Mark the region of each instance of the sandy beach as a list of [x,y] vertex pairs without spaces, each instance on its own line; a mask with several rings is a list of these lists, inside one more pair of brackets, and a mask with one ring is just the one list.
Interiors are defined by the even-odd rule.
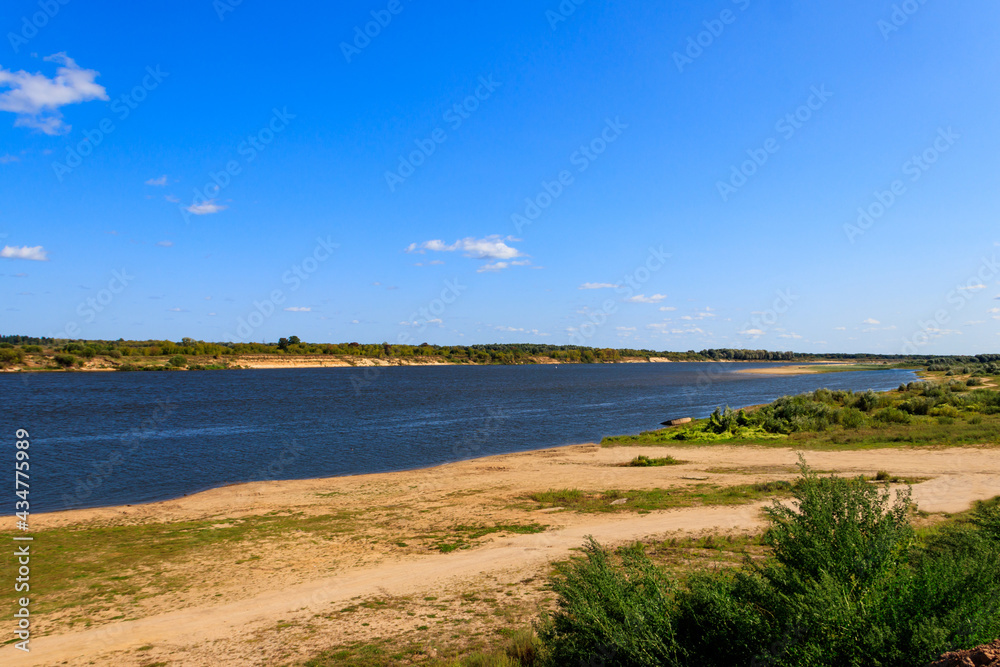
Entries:
[[[72,607],[39,616],[30,654],[0,647],[0,663],[21,665],[94,664],[145,665],[160,659],[181,664],[261,665],[306,659],[329,646],[425,629],[438,610],[453,602],[455,615],[473,629],[489,630],[495,616],[467,601],[469,591],[494,590],[517,620],[529,620],[550,602],[543,585],[551,562],[569,557],[588,535],[610,544],[671,535],[747,533],[761,528],[760,503],[688,507],[645,513],[630,512],[589,514],[532,508],[525,495],[550,489],[575,488],[586,490],[673,488],[681,491],[702,483],[723,486],[796,477],[796,452],[785,448],[733,447],[605,447],[589,444],[470,460],[414,471],[323,479],[251,483],[220,488],[165,502],[34,515],[36,531],[168,525],[220,529],[267,516],[308,518],[344,517],[339,529],[320,536],[301,530],[247,540],[162,562],[162,570],[185,585],[164,590],[139,582],[147,594],[113,600],[102,612],[89,614],[85,625],[75,621]],[[975,500],[995,496],[1000,488],[1000,457],[990,448],[929,448],[807,453],[808,464],[819,470],[868,475],[883,469],[898,475],[931,478],[913,487],[914,498],[924,512],[960,512]],[[491,534],[447,554],[428,547],[427,536],[442,535],[470,525],[539,524],[545,531],[532,534]],[[671,467],[635,468],[620,465],[638,455],[673,456],[688,463]],[[399,612],[363,607],[371,599],[398,601]]]

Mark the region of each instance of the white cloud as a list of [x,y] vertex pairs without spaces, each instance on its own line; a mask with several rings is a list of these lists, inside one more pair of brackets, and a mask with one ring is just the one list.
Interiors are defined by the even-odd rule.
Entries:
[[788,339],[799,339],[803,338],[801,335],[791,332],[777,335],[779,338]]
[[872,318],[868,318],[863,321],[864,324],[875,325],[881,324],[879,323],[881,322],[877,320]]
[[216,213],[226,209],[227,207],[223,205],[216,204],[214,200],[208,200],[199,204],[192,204],[186,208],[187,211],[195,215],[203,215]]
[[642,293],[625,299],[626,302],[633,303],[645,303],[647,304],[658,303],[666,299],[668,295],[660,294],[654,294],[648,297]]
[[847,328],[843,326],[841,326],[833,328],[838,331],[846,331]]
[[156,178],[152,178],[145,181],[145,184],[151,186],[166,186],[168,179],[167,175],[163,175]]
[[446,263],[442,260],[432,260],[428,262],[428,265],[443,265]]
[[59,109],[63,106],[94,100],[109,100],[105,87],[94,82],[99,72],[80,68],[64,51],[44,58],[45,61],[57,63],[56,76],[51,79],[40,73],[30,73],[20,70],[16,72],[0,68],[0,89],[7,88],[0,96],[0,110],[17,114],[14,126],[33,128],[50,135],[66,134],[72,127],[63,122]]
[[500,261],[492,263],[488,263],[484,265],[477,269],[477,273],[488,272],[494,272],[502,270],[509,267],[511,263]]
[[173,308],[167,310],[170,312],[188,312],[181,308],[177,307]]
[[3,154],[5,155],[0,155],[0,164],[5,164],[17,162],[21,159],[19,157],[8,154]]
[[636,331],[636,327],[632,327],[618,326],[616,330],[624,332],[629,332]]
[[749,336],[758,337],[764,335],[765,331],[758,329],[747,329],[740,332],[738,332]]
[[677,309],[676,307],[670,306],[664,306],[659,308],[659,311],[666,312],[676,311]]
[[180,203],[180,199],[173,195],[164,195],[164,199],[169,202],[172,203]]
[[479,259],[488,259],[507,260],[524,256],[521,252],[507,244],[508,241],[516,241],[513,237],[502,237],[498,235],[491,235],[480,239],[469,237],[459,240],[449,245],[440,240],[432,240],[419,243],[413,243],[405,249],[407,253],[422,253],[426,251],[439,252],[448,252],[461,251],[468,257]]
[[288,307],[283,310],[289,312],[311,312],[311,307]]
[[697,312],[693,315],[686,315],[681,317],[682,320],[702,320],[711,317],[716,317],[717,315],[713,313],[711,308],[707,308],[702,312]]
[[21,259],[35,261],[48,261],[47,251],[41,246],[30,247],[26,246],[19,247],[15,246],[5,246],[0,252],[0,257],[12,259]]
[[600,283],[588,282],[583,284],[578,287],[579,290],[586,290],[607,289],[616,288],[619,286],[615,284],[605,283]]
[[980,284],[971,285],[963,286],[959,287],[960,290],[964,290],[968,291],[985,289],[988,287],[985,285],[980,283]]
[[161,241],[156,243],[157,246],[162,247],[171,247],[175,244],[171,241]]

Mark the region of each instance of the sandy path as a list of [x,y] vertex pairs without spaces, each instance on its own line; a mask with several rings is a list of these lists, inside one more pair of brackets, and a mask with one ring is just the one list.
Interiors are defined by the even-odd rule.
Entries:
[[245,636],[274,620],[318,613],[329,609],[330,604],[346,602],[354,597],[378,594],[398,596],[439,589],[451,581],[492,572],[516,572],[533,571],[553,560],[565,557],[591,534],[603,542],[617,542],[638,539],[649,535],[679,530],[694,531],[710,528],[722,530],[743,529],[759,526],[759,505],[745,505],[736,507],[693,508],[652,515],[620,517],[598,523],[534,535],[520,535],[477,550],[457,552],[348,572],[339,576],[312,581],[283,590],[270,591],[252,599],[224,605],[188,609],[83,632],[44,637],[32,641],[32,652],[28,657],[17,656],[10,645],[0,651],[0,659],[4,664],[47,665],[74,660],[84,654],[87,658],[150,644],[177,649],[178,653],[191,644]]
[[[367,506],[388,502],[418,508],[441,504],[443,498],[462,499],[439,509],[453,521],[472,516],[502,519],[518,516],[551,524],[547,532],[497,539],[470,550],[430,555],[404,554],[382,558],[366,567],[345,569],[333,576],[305,573],[254,583],[247,596],[205,604],[222,584],[205,575],[205,591],[171,611],[154,610],[138,620],[112,622],[83,632],[65,632],[34,638],[28,656],[9,645],[0,648],[1,664],[144,664],[134,649],[153,643],[181,664],[263,664],[260,652],[237,655],[233,651],[254,651],[253,640],[270,631],[268,646],[284,641],[273,636],[276,620],[303,620],[357,596],[402,595],[440,591],[447,586],[492,575],[511,582],[526,574],[543,574],[548,563],[566,557],[590,535],[605,543],[623,542],[676,531],[745,531],[761,526],[760,505],[685,508],[642,515],[529,512],[501,507],[526,492],[565,487],[597,490],[683,486],[707,479],[714,484],[725,485],[794,477],[795,452],[790,449],[722,446],[602,448],[590,444],[465,461],[423,470],[356,477],[246,484],[218,489],[163,503],[38,515],[35,523],[45,527],[146,520],[175,521],[197,518],[257,514],[275,508]],[[930,512],[961,512],[975,500],[1000,495],[1000,456],[991,448],[931,448],[807,453],[808,463],[816,469],[866,475],[882,469],[897,475],[933,477],[914,488],[913,496],[920,508]],[[689,463],[669,468],[623,468],[616,465],[639,454],[658,456],[670,454]],[[243,571],[223,571],[223,576],[243,579]]]

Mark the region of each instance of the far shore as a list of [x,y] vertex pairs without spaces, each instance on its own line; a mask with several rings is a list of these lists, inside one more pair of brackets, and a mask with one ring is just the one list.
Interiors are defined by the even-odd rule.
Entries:
[[[280,355],[246,355],[227,358],[222,360],[191,358],[191,363],[206,365],[225,363],[227,367],[204,370],[253,370],[331,368],[363,368],[417,366],[475,366],[492,364],[458,363],[423,357],[392,358],[350,357],[327,357],[315,355],[290,356]],[[835,361],[820,361],[790,365],[788,361],[752,360],[691,361],[671,359],[667,357],[635,357],[589,364],[702,363],[731,364],[768,364],[776,367],[739,370],[738,372],[767,375],[793,375],[836,371],[867,370],[854,364]],[[88,360],[80,367],[65,369],[34,365],[23,365],[0,368],[0,373],[47,372],[105,372],[118,371],[123,364],[146,359],[143,357],[113,360],[102,357]],[[546,357],[537,357],[529,364],[518,365],[583,365],[583,362],[561,361]],[[170,368],[170,372],[202,369]],[[888,365],[875,362],[864,366]]]

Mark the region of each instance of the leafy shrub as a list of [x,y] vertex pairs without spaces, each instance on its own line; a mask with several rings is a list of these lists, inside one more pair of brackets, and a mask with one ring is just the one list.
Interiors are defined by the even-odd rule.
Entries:
[[840,423],[846,428],[851,429],[855,429],[863,427],[867,422],[866,415],[856,408],[848,407],[840,411],[839,416]]
[[888,424],[906,424],[910,423],[911,419],[910,415],[899,409],[891,407],[884,408],[875,413],[874,419],[880,422]]
[[175,368],[179,368],[183,367],[188,363],[185,357],[181,355],[176,355],[169,359],[168,363]]
[[19,364],[23,362],[24,356],[22,350],[14,348],[4,348],[0,350],[0,366],[8,364]]
[[940,405],[932,409],[929,414],[936,417],[943,417],[956,418],[960,416],[960,411],[952,405],[946,404],[944,405]]
[[69,354],[58,354],[54,356],[54,361],[60,366],[66,368],[70,368],[77,362],[77,358],[73,355]]
[[803,466],[803,476],[794,488],[795,505],[774,504],[767,512],[770,525],[763,539],[774,555],[763,562],[747,560],[741,570],[697,573],[682,584],[669,578],[651,563],[639,545],[611,553],[590,539],[583,556],[560,568],[552,586],[558,595],[558,611],[544,624],[541,635],[555,665],[585,664],[599,656],[609,665],[672,666],[772,665],[786,667],[925,665],[944,651],[969,647],[994,639],[1000,632],[1000,620],[995,601],[1000,592],[1000,511],[996,502],[979,506],[971,522],[951,526],[920,541],[908,523],[909,491],[895,494],[858,478],[818,477]]

